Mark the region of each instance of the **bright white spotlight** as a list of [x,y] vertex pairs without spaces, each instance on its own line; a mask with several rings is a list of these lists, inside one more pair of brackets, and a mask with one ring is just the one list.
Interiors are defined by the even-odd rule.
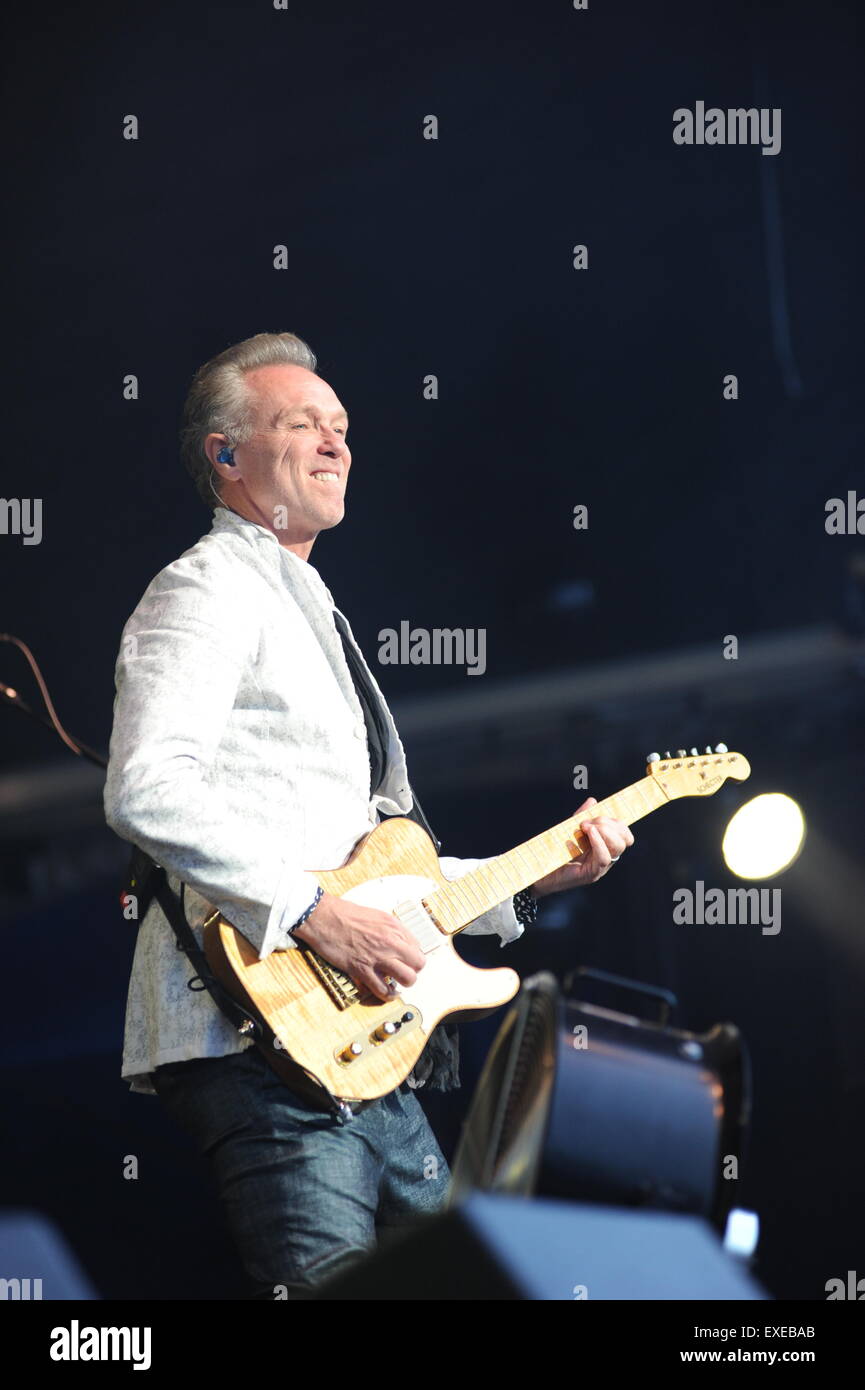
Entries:
[[728,824],[722,843],[722,853],[728,868],[740,878],[762,880],[775,876],[789,866],[799,854],[805,836],[805,821],[800,807],[792,798],[780,793],[766,793],[753,798],[735,813]]

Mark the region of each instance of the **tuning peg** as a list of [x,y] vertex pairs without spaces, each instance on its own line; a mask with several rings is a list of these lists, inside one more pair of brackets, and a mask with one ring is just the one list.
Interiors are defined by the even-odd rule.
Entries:
[[677,749],[676,754],[677,758],[683,758],[687,756],[687,751],[684,749]]
[[690,751],[690,756],[695,757],[699,756],[698,750],[696,747],[692,747]]
[[667,749],[664,756],[667,760],[671,759],[671,752]]
[[649,765],[655,762],[660,761],[660,754],[656,752],[653,752],[648,755],[646,760]]
[[705,749],[705,754],[712,754],[713,750],[711,746],[712,745],[707,745]]
[[715,753],[725,753],[729,751],[726,745],[720,742],[714,749]]

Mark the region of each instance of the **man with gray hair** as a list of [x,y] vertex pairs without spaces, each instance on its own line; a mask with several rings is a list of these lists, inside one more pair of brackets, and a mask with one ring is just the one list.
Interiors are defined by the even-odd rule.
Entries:
[[[215,905],[265,958],[271,951],[310,947],[381,1000],[414,983],[426,960],[414,936],[395,916],[324,892],[307,866],[339,867],[363,836],[389,815],[421,815],[412,795],[403,748],[386,702],[331,594],[308,559],[317,535],[341,522],[351,457],[347,442],[348,415],[333,389],[316,372],[316,355],[293,333],[258,334],[220,353],[196,372],[185,406],[181,438],[184,461],[213,517],[211,530],[154,578],[125,627],[116,669],[116,697],[104,807],[109,825],[163,867],[199,945],[202,924]],[[449,1169],[414,1092],[421,1086],[448,1090],[459,1084],[456,1029],[438,1027],[409,1079],[389,1095],[342,1115],[317,1109],[278,1078],[257,1046],[236,1030],[205,990],[190,987],[190,962],[177,947],[160,902],[152,901],[139,928],[127,1007],[122,1074],[134,1091],[156,1094],[207,1155],[233,1238],[258,1297],[301,1297],[374,1246],[378,1237],[442,1209]],[[498,934],[503,944],[519,937],[539,895],[597,880],[634,839],[626,825],[604,818],[585,824],[591,847],[582,858],[478,919],[468,931]],[[444,876],[457,878],[480,861],[441,857]]]

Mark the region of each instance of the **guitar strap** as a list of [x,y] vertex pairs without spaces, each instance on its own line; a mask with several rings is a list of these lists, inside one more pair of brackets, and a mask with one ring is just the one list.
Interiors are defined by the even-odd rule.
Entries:
[[165,870],[137,846],[133,846],[129,868],[127,893],[135,897],[137,919],[142,922],[154,898],[158,902],[175,935],[177,947],[185,952],[196,973],[188,987],[194,990],[207,989],[217,1006],[239,1033],[258,1041],[264,1038],[266,1028],[263,1020],[253,1005],[242,1005],[231,996],[211,971],[205,955],[187,921],[184,901],[185,885],[181,883],[179,896],[171,890]]
[[[378,789],[386,766],[387,727],[377,694],[363,665],[358,659],[355,649],[349,640],[345,621],[341,613],[334,609],[333,615],[336,628],[341,640],[346,661],[365,720],[370,762],[371,788],[372,794]],[[436,836],[412,790],[412,808],[404,815],[414,820],[427,832],[435,846],[437,855],[441,850],[441,843]]]

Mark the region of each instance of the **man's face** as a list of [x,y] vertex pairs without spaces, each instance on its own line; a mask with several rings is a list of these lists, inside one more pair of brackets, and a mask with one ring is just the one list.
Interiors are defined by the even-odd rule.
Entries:
[[[253,519],[261,520],[276,532],[282,544],[306,553],[319,532],[337,525],[343,519],[345,490],[351,457],[346,441],[348,417],[333,389],[316,374],[298,365],[273,365],[255,369],[245,375],[253,407],[254,432],[249,440],[234,448],[236,468],[226,471],[238,479],[222,485],[226,500]],[[251,513],[242,503],[248,498],[255,505]]]

